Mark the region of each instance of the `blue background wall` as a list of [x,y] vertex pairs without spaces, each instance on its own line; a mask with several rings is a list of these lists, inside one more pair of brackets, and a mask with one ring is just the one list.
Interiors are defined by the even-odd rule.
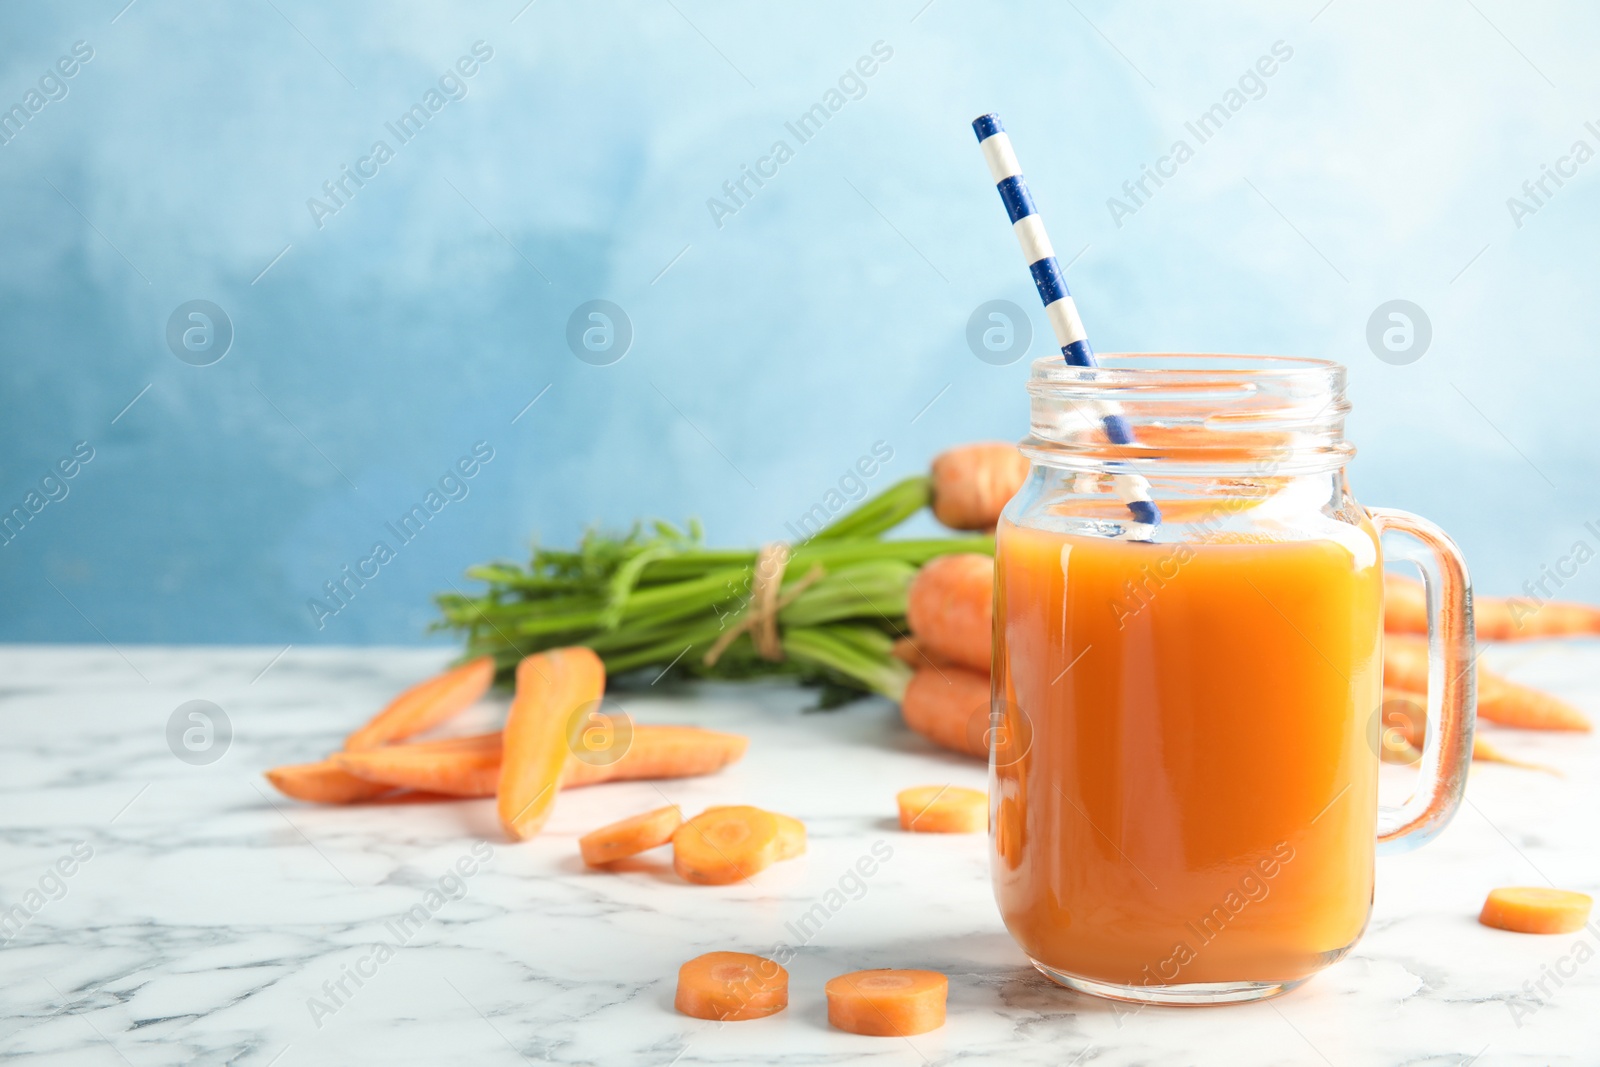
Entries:
[[[1359,497],[1427,513],[1460,538],[1483,590],[1512,593],[1583,539],[1600,548],[1595,428],[1599,161],[1590,161],[1517,224],[1506,202],[1581,139],[1600,149],[1600,14],[1581,5],[1343,0],[1216,6],[1088,1],[1008,5],[1004,21],[970,3],[606,4],[173,3],[115,1],[0,8],[0,108],[20,102],[79,40],[94,54],[0,151],[0,509],[10,510],[81,440],[95,456],[0,552],[0,639],[56,641],[414,642],[423,639],[430,600],[469,564],[642,515],[701,516],[718,542],[776,538],[878,440],[894,449],[880,486],[959,440],[1021,435],[1026,361],[999,367],[975,359],[963,336],[972,309],[994,298],[1028,307],[1039,354],[1046,329],[967,123],[997,109],[1010,127],[1099,349],[1298,352],[1351,366]],[[319,633],[305,604],[481,440],[495,458]],[[1114,221],[1106,201],[1162,154],[1280,40],[1293,55],[1135,214]],[[597,297],[623,306],[636,334],[625,359],[605,367],[579,361],[564,340],[573,308]],[[236,334],[226,358],[202,368],[178,360],[164,338],[174,308],[196,298],[222,306]],[[1408,366],[1379,361],[1365,340],[1373,309],[1396,297],[1415,301],[1432,321],[1431,347]],[[385,130],[481,40],[493,54],[406,144]],[[806,144],[785,130],[878,42],[893,53]],[[794,155],[733,214],[716,220],[706,203],[784,138]],[[333,214],[317,219],[306,202],[384,139],[394,155]],[[1600,565],[1588,565],[1562,592],[1600,599]]]

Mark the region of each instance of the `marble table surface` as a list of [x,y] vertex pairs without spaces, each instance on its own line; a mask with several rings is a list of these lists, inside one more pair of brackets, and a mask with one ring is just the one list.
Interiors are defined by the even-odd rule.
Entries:
[[[1372,925],[1352,955],[1295,992],[1269,1003],[1201,1009],[1135,1009],[1065,992],[1037,975],[1003,930],[990,891],[982,836],[903,835],[893,819],[895,791],[931,781],[983,786],[983,768],[935,751],[900,727],[894,707],[877,700],[810,714],[811,693],[775,685],[623,693],[620,701],[639,721],[694,722],[751,736],[749,756],[717,777],[672,782],[615,784],[564,794],[544,835],[518,846],[502,840],[490,801],[322,809],[281,799],[259,777],[265,766],[320,757],[392,694],[444,662],[443,651],[0,647],[0,907],[0,1057],[75,1064],[598,1064],[603,1065],[884,1063],[1355,1065],[1600,1063],[1600,922],[1581,934],[1533,937],[1486,929],[1474,921],[1486,890],[1501,884],[1548,884],[1600,893],[1600,760],[1594,738],[1495,733],[1506,752],[1559,767],[1565,778],[1488,764],[1474,768],[1463,810],[1441,837],[1417,852],[1381,859]],[[739,886],[696,887],[678,881],[660,852],[619,874],[590,873],[577,861],[575,836],[602,823],[665,801],[689,808],[745,801],[804,818],[810,851]],[[704,950],[798,944],[792,923],[840,886],[851,892],[791,962],[791,1008],[766,1020],[723,1025],[681,1017],[671,1007],[676,966]],[[950,975],[949,1020],[942,1029],[910,1039],[872,1039],[827,1028],[822,983],[845,970],[888,965],[933,968]],[[1600,714],[1600,644],[1575,642],[1493,648],[1489,663]],[[209,700],[226,712],[232,736],[212,735],[209,764],[179,760],[168,745],[168,721],[188,700]],[[875,848],[888,856],[860,889],[845,874]],[[428,918],[401,931],[393,921],[420,903]]]

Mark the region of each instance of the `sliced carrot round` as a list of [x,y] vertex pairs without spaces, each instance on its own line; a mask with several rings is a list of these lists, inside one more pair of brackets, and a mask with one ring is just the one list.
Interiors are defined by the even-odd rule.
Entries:
[[680,966],[675,1002],[677,1011],[696,1018],[723,1021],[739,1021],[766,1017],[784,1009],[788,1003],[788,972],[773,960],[752,954],[716,950],[693,959]]
[[914,832],[960,833],[984,832],[987,827],[988,799],[983,791],[949,785],[912,787],[897,794],[901,829]]
[[1514,932],[1538,934],[1570,933],[1583,928],[1590,914],[1593,899],[1584,893],[1540,887],[1505,887],[1490,890],[1478,920],[1485,925]]
[[609,824],[581,837],[578,842],[584,863],[595,868],[668,843],[682,820],[680,808],[670,805]]
[[687,881],[700,884],[727,884],[747,879],[772,864],[781,852],[779,821],[772,814],[750,806],[731,806],[705,811],[679,826],[672,836],[675,871]]
[[[780,861],[791,859],[803,854],[806,850],[807,840],[805,824],[794,817],[775,812],[767,812],[778,822],[779,832],[779,845],[775,860]],[[707,812],[720,810],[732,806],[718,805],[706,808]]]
[[872,969],[848,973],[829,980],[825,987],[829,1021],[832,1026],[851,1033],[870,1036],[910,1036],[936,1029],[945,1022],[948,981],[945,975],[935,971],[917,970]]

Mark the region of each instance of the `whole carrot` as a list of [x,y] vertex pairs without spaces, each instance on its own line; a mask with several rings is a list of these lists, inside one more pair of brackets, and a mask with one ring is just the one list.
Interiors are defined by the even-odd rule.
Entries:
[[1026,480],[1030,464],[1014,445],[1001,442],[980,442],[951,448],[935,458],[930,469],[933,510],[938,521],[950,528],[960,530],[994,530],[1002,510]]
[[939,557],[921,566],[908,589],[906,615],[918,647],[932,655],[985,674],[989,671],[992,652],[994,558],[977,553],[958,553]]
[[359,751],[373,748],[420,733],[450,718],[482,697],[493,681],[494,663],[491,657],[484,656],[457,667],[406,690],[367,723],[348,737],[345,744],[345,751]]
[[958,667],[948,666],[943,668],[925,667],[917,670],[907,688],[901,703],[902,716],[909,727],[940,747],[956,752],[982,758],[988,757],[987,731],[990,709],[990,679],[988,675]]
[[576,713],[600,700],[605,688],[605,667],[597,655],[587,647],[575,646],[556,649],[525,658],[517,666],[515,694],[504,729],[503,754],[498,787],[498,811],[501,824],[515,841],[535,835],[549,817],[571,752],[567,730]]

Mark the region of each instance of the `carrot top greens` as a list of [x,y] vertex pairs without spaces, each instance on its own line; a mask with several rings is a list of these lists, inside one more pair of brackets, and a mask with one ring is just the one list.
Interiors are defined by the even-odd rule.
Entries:
[[[734,678],[787,675],[824,687],[823,704],[837,704],[869,692],[899,699],[911,672],[889,654],[894,638],[905,634],[906,590],[919,565],[954,551],[993,553],[992,537],[885,540],[882,536],[929,504],[928,478],[907,478],[866,500],[805,541],[790,547],[771,605],[780,659],[761,653],[753,614],[760,585],[757,550],[707,548],[698,521],[683,530],[663,521],[635,525],[625,536],[591,530],[572,551],[536,547],[527,566],[501,561],[469,568],[467,575],[487,586],[479,596],[447,593],[435,597],[443,617],[434,627],[464,633],[467,659],[490,655],[504,681],[524,656],[556,647],[584,644],[600,656],[609,675],[640,671],[691,677]],[[777,572],[768,556],[763,564],[769,580]]]

